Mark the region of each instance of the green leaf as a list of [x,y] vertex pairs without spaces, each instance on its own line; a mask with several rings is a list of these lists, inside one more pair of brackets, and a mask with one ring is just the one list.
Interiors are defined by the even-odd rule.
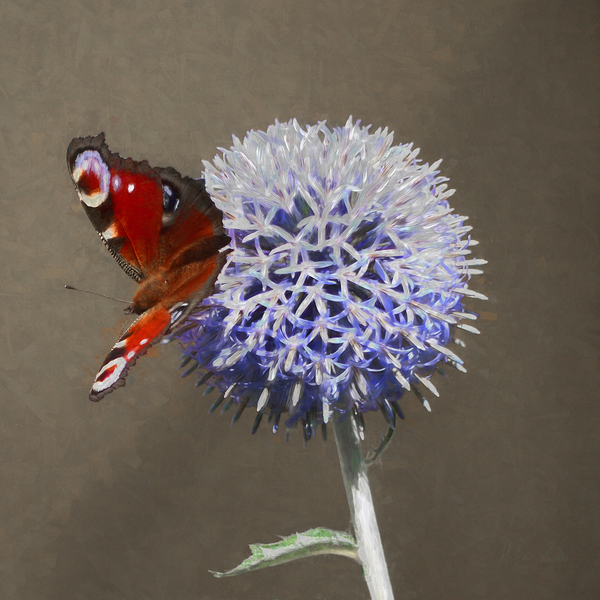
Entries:
[[316,528],[302,533],[298,533],[285,537],[279,542],[268,544],[250,544],[252,555],[235,568],[223,573],[210,571],[216,578],[226,577],[274,566],[301,558],[325,554],[336,554],[349,557],[360,563],[358,556],[358,547],[353,537],[347,533],[335,531],[324,528]]

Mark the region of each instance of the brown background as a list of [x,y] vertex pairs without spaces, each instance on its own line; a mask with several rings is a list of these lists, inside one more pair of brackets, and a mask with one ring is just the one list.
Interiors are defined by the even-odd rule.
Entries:
[[[340,556],[312,560],[218,581],[207,571],[231,568],[247,555],[247,545],[320,525],[344,530],[350,522],[333,441],[303,445],[298,431],[287,445],[264,429],[250,436],[251,414],[230,429],[228,416],[205,416],[209,400],[176,372],[177,347],[164,347],[139,363],[125,388],[94,405],[86,397],[98,365],[124,324],[121,304],[61,289],[65,282],[128,298],[134,286],[105,251],[80,207],[66,170],[64,154],[71,137],[105,132],[112,150],[199,177],[205,160],[249,129],[264,129],[277,118],[342,125],[349,115],[396,131],[396,142],[414,141],[428,163],[444,157],[443,170],[458,191],[452,200],[459,214],[470,214],[479,255],[491,263],[473,286],[491,299],[471,306],[483,312],[481,337],[465,336],[467,374],[435,379],[442,396],[428,415],[412,396],[402,403],[408,416],[382,463],[372,470],[372,484],[396,599],[591,599],[599,596],[598,375],[598,4],[591,1],[321,1],[0,0],[1,347],[0,366],[0,598],[64,600],[362,599],[368,596],[358,567]],[[366,420],[373,442],[384,428],[380,415]]]

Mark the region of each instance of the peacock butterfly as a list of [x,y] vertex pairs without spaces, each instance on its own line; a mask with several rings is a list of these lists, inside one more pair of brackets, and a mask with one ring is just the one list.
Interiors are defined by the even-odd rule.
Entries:
[[105,134],[73,139],[67,150],[68,168],[85,212],[108,249],[122,269],[140,284],[127,311],[140,316],[123,332],[105,359],[91,388],[90,400],[98,401],[118,387],[124,385],[127,372],[146,351],[185,319],[197,304],[213,292],[216,279],[226,261],[227,251],[220,250],[230,242],[222,224],[222,213],[214,205],[205,188],[204,181],[182,176],[172,168],[153,168],[145,161],[138,162],[111,152],[105,142]]

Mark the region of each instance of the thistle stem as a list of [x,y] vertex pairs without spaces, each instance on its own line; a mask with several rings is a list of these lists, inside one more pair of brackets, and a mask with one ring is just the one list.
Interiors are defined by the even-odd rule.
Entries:
[[367,476],[367,471],[363,457],[357,428],[354,419],[349,415],[336,415],[333,421],[333,428],[345,487],[358,548],[359,557],[363,566],[364,574],[372,600],[393,600],[393,593],[387,567]]

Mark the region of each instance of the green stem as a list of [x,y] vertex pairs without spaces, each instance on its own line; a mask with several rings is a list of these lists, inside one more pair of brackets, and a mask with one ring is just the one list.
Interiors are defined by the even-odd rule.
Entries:
[[355,422],[351,415],[337,416],[333,419],[333,426],[342,473],[358,548],[359,557],[363,566],[365,578],[371,595],[371,600],[393,600],[393,594],[386,563],[368,481],[366,468],[362,453],[358,432]]

